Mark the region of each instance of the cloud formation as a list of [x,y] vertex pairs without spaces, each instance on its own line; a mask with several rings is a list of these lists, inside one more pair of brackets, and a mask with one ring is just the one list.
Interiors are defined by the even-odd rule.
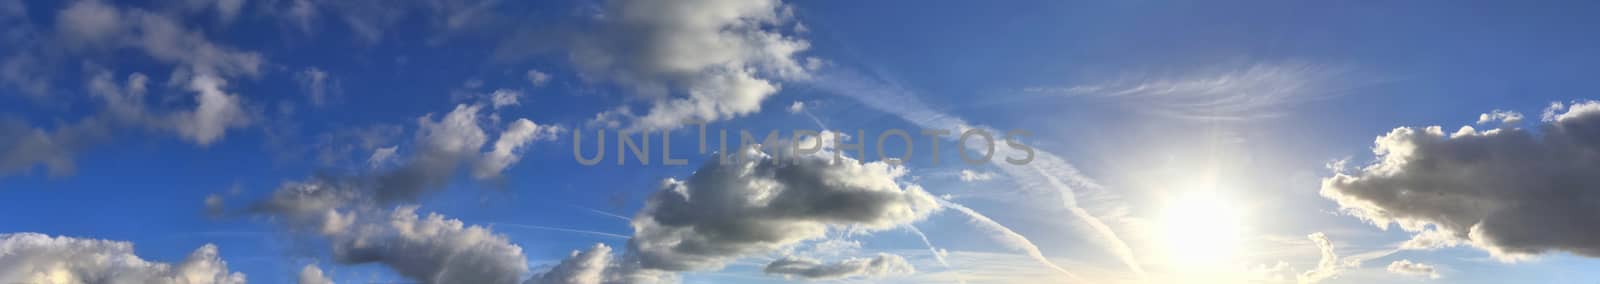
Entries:
[[1410,276],[1416,276],[1427,277],[1431,279],[1437,279],[1441,277],[1436,268],[1432,265],[1409,261],[1411,260],[1401,259],[1390,263],[1386,269],[1390,272]]
[[[646,202],[644,208],[630,221],[635,231],[628,243],[628,254],[604,266],[606,282],[645,283],[674,279],[670,272],[719,270],[732,260],[779,251],[807,241],[824,238],[829,231],[840,230],[862,233],[891,229],[920,220],[941,208],[937,200],[918,185],[899,181],[906,169],[881,162],[862,162],[849,157],[836,158],[830,150],[803,154],[786,151],[774,156],[757,149],[751,148],[729,161],[709,160],[685,180],[667,179]],[[589,262],[608,248],[598,246],[589,252],[575,254],[540,278],[549,280],[574,278],[560,275],[591,275],[586,269],[597,267]],[[799,263],[778,271],[801,273]],[[880,266],[892,268],[894,260],[885,259]],[[547,283],[589,283],[585,282],[542,282]]]
[[598,119],[633,129],[672,129],[697,121],[713,121],[742,116],[759,111],[764,100],[778,91],[781,86],[773,80],[793,80],[807,78],[808,68],[795,55],[809,48],[809,42],[785,34],[781,31],[793,21],[792,12],[778,0],[734,1],[722,0],[614,0],[604,3],[594,27],[577,38],[570,48],[570,58],[585,78],[619,83],[632,89],[637,97],[651,102],[646,111],[637,115],[626,107],[601,114]]
[[217,246],[207,244],[195,250],[181,262],[174,264],[147,261],[134,254],[133,244],[126,242],[65,237],[55,237],[34,233],[18,233],[14,234],[0,234],[0,283],[131,283],[174,284],[246,284],[245,274],[228,271],[228,265],[218,255]]
[[306,265],[297,276],[297,284],[335,284],[332,280],[326,277],[321,269],[314,265]]
[[[1486,250],[1499,259],[1509,261],[1551,251],[1563,251],[1591,257],[1600,257],[1600,239],[1590,225],[1600,223],[1600,214],[1595,214],[1595,204],[1600,204],[1600,182],[1594,173],[1600,172],[1600,102],[1577,102],[1569,107],[1558,104],[1551,108],[1537,130],[1518,128],[1510,124],[1482,132],[1468,125],[1448,134],[1439,125],[1421,128],[1400,127],[1375,140],[1376,161],[1352,173],[1339,173],[1322,181],[1321,195],[1338,203],[1341,211],[1384,228],[1395,225],[1409,232],[1418,232],[1418,239],[1407,243],[1412,249],[1467,244]],[[1491,120],[1508,121],[1511,116],[1490,114]]]
[[1282,107],[1326,98],[1335,94],[1325,87],[1337,75],[1334,70],[1306,64],[1256,64],[1240,68],[1201,71],[1169,77],[1153,76],[1137,76],[1127,79],[1104,83],[1080,85],[1068,87],[1034,87],[1023,89],[1028,93],[1092,99],[1107,99],[1123,103],[1137,111],[1179,118],[1212,119],[1248,119],[1282,115]]
[[[533,140],[553,138],[553,133],[525,119],[515,121],[512,127],[502,132],[493,152],[479,154],[490,135],[482,128],[481,105],[458,105],[449,113],[437,118],[431,114],[417,118],[418,127],[413,144],[417,150],[393,169],[376,168],[351,176],[319,176],[304,181],[286,182],[265,199],[256,202],[247,209],[247,213],[271,217],[290,231],[324,239],[330,244],[334,260],[344,264],[376,263],[390,268],[401,276],[424,283],[519,283],[527,272],[527,264],[520,247],[486,227],[471,225],[437,214],[418,214],[415,205],[395,205],[414,203],[428,193],[440,189],[459,173],[457,169],[463,165],[495,160],[494,167],[478,167],[477,174],[496,175],[521,157],[518,149]],[[378,152],[392,157],[373,160],[399,159],[392,148]]]
[[812,259],[794,256],[786,256],[770,263],[764,267],[763,272],[768,274],[781,275],[787,278],[798,278],[810,280],[820,280],[856,277],[875,277],[910,274],[915,272],[914,267],[899,255],[880,253],[874,258],[854,258],[832,263],[825,263]]

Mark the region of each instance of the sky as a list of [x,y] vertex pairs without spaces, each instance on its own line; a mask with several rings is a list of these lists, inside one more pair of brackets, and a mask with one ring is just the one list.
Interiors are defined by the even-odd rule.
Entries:
[[1414,1],[1387,3],[1263,1],[943,1],[617,0],[557,1],[439,0],[262,0],[44,1],[0,0],[0,211],[0,283],[1539,283],[1600,282],[1600,210],[1600,105],[1591,76],[1600,72],[1593,2]]

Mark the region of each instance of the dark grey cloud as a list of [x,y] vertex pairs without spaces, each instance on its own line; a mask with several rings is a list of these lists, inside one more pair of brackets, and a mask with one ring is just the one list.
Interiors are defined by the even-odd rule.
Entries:
[[[1576,102],[1569,107],[1558,104],[1547,110],[1542,123],[1535,129],[1518,128],[1513,124],[1503,124],[1493,129],[1481,131],[1469,126],[1450,133],[1437,126],[1421,128],[1399,127],[1375,140],[1376,161],[1350,173],[1341,173],[1323,180],[1320,194],[1337,202],[1342,211],[1382,227],[1394,224],[1407,231],[1420,233],[1405,247],[1413,249],[1468,244],[1484,249],[1504,261],[1554,251],[1568,252],[1591,257],[1600,257],[1600,230],[1593,229],[1600,221],[1600,170],[1600,102]],[[1483,123],[1514,122],[1503,119],[1485,119]],[[1489,115],[1495,117],[1512,117],[1508,115]]]
[[762,271],[768,274],[814,280],[847,278],[852,277],[877,277],[891,275],[900,275],[914,273],[914,269],[902,256],[881,253],[875,257],[869,259],[861,258],[855,258],[832,263],[824,263],[813,259],[791,256],[784,257],[769,263]]
[[[581,281],[553,281],[563,279],[596,279],[569,275],[595,275],[593,268],[602,266],[601,283],[652,283],[673,281],[673,272],[718,270],[736,259],[776,252],[810,240],[823,239],[830,231],[843,230],[865,233],[894,228],[915,222],[942,208],[937,200],[918,185],[899,181],[906,169],[881,162],[862,162],[846,156],[836,160],[831,149],[809,154],[769,155],[757,149],[748,149],[741,159],[707,162],[686,179],[666,179],[647,201],[645,207],[630,221],[636,232],[629,241],[626,254],[601,266],[595,263],[599,250],[610,251],[600,245],[586,253],[575,253],[560,265],[543,274],[542,283],[594,283]],[[855,260],[840,264],[817,264],[815,270],[826,271],[858,265]],[[875,267],[900,268],[895,260],[885,259],[876,264],[866,260],[864,271]],[[802,267],[796,264],[778,267],[784,271]],[[808,146],[815,142],[799,142]],[[776,149],[791,149],[785,145]]]
[[31,127],[20,119],[10,118],[0,118],[0,137],[8,137],[0,140],[0,176],[27,172],[39,165],[43,165],[53,177],[70,174],[75,170],[74,158],[80,153],[95,145],[108,142],[110,134],[110,127],[100,119],[87,119],[51,130]]
[[645,207],[632,221],[636,233],[629,243],[629,251],[645,268],[678,271],[715,269],[734,259],[752,254],[769,252],[807,240],[822,238],[829,229],[839,228],[866,230],[887,229],[917,221],[940,208],[935,198],[914,184],[902,184],[897,180],[906,169],[881,162],[864,163],[847,157],[834,162],[832,153],[825,151],[809,155],[787,155],[782,159],[752,149],[742,161],[728,162],[710,161],[685,180],[667,179],[647,201]]

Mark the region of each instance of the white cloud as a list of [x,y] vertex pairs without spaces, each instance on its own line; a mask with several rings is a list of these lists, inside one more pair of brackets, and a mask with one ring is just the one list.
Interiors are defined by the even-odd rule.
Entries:
[[799,113],[803,111],[804,111],[806,106],[804,102],[798,101],[794,101],[788,108],[788,112],[793,113]]
[[35,233],[18,233],[14,234],[0,234],[0,283],[118,283],[215,284],[246,283],[244,274],[228,271],[227,263],[220,259],[216,245],[207,244],[197,249],[180,262],[172,264],[147,261],[134,254],[133,244],[127,242],[63,237],[52,237]]
[[1342,263],[1332,243],[1324,233],[1319,232],[1308,235],[1308,237],[1316,246],[1320,253],[1320,258],[1314,269],[1306,271],[1298,277],[1299,283],[1306,284],[1317,283],[1327,279],[1333,278],[1351,266]]
[[1409,261],[1411,260],[1401,259],[1390,263],[1387,267],[1387,271],[1394,273],[1411,276],[1420,276],[1427,277],[1431,279],[1437,279],[1441,277],[1436,268],[1432,265]]
[[596,284],[605,283],[606,277],[604,273],[611,258],[611,247],[598,243],[588,250],[582,251],[573,251],[569,257],[547,271],[539,273],[530,278],[525,284]]
[[1321,195],[1337,202],[1343,212],[1385,228],[1393,224],[1407,231],[1420,233],[1408,246],[1415,248],[1442,247],[1465,243],[1484,249],[1501,260],[1512,261],[1551,251],[1563,251],[1591,257],[1600,257],[1600,246],[1588,224],[1600,223],[1600,216],[1588,213],[1600,198],[1592,189],[1600,186],[1592,173],[1600,171],[1600,138],[1600,102],[1582,102],[1569,107],[1565,113],[1553,113],[1537,132],[1516,128],[1506,128],[1478,131],[1468,126],[1449,134],[1437,126],[1422,128],[1400,127],[1376,139],[1374,150],[1377,160],[1354,173],[1339,173],[1322,181]]
[[713,121],[741,116],[759,111],[761,102],[779,90],[781,86],[772,80],[806,79],[808,71],[794,57],[810,46],[806,41],[785,35],[778,28],[792,21],[792,13],[778,0],[739,1],[705,0],[654,1],[650,0],[614,0],[604,3],[595,27],[577,39],[570,49],[573,62],[586,77],[620,83],[633,89],[637,96],[652,101],[646,113],[636,116],[627,111],[614,111],[610,113],[628,117],[627,127],[631,129],[672,129],[696,121]]
[[506,168],[520,160],[526,146],[533,141],[542,141],[555,140],[562,129],[558,126],[548,125],[539,125],[527,119],[519,119],[512,122],[508,129],[502,132],[494,144],[492,151],[484,153],[475,170],[474,174],[479,178],[488,178],[497,176]]
[[297,278],[299,284],[335,284],[332,280],[325,276],[321,269],[314,265],[305,265],[302,269]]
[[1487,124],[1493,122],[1499,122],[1506,125],[1514,125],[1520,123],[1524,118],[1522,114],[1514,111],[1496,110],[1491,111],[1493,112],[1481,114],[1476,122],[1478,124]]
[[523,94],[519,91],[504,89],[499,89],[490,94],[490,100],[492,108],[497,109],[508,106],[519,105],[519,99]]
[[533,69],[529,69],[525,74],[526,78],[529,82],[529,83],[535,87],[541,87],[548,83],[551,78],[549,74]]
[[371,155],[367,160],[367,165],[372,168],[379,168],[395,161],[396,157],[396,153],[398,149],[398,145],[388,147],[375,149]]
[[250,208],[251,212],[272,217],[290,231],[323,238],[329,244],[334,259],[342,264],[380,264],[407,278],[425,283],[518,283],[527,271],[526,260],[519,246],[513,244],[504,236],[486,227],[471,225],[434,213],[424,215],[417,213],[415,206],[401,206],[385,210],[385,201],[375,198],[375,189],[366,183],[319,179],[302,182],[284,183],[268,199],[260,201]]
[[196,97],[197,107],[192,111],[175,113],[171,118],[179,134],[197,144],[202,145],[208,145],[224,136],[227,129],[247,125],[250,121],[241,105],[240,98],[236,95],[227,93],[221,89],[227,83],[219,78],[208,75],[201,75],[194,78],[189,85],[190,90],[197,93]]
[[983,181],[991,180],[994,175],[992,172],[983,172],[968,170],[961,170],[959,173],[959,179],[966,182]]
[[796,278],[812,280],[839,279],[843,278],[860,277],[874,278],[878,277],[910,274],[915,272],[914,267],[899,255],[881,253],[871,259],[854,258],[832,263],[824,263],[820,261],[803,257],[787,256],[769,263],[762,271],[768,274],[781,275],[787,278]]

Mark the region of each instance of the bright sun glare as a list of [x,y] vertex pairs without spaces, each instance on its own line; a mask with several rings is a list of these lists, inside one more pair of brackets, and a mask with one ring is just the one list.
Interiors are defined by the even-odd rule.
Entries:
[[1196,190],[1183,193],[1170,201],[1165,210],[1165,235],[1170,261],[1178,267],[1196,268],[1211,267],[1229,264],[1237,251],[1240,240],[1240,218],[1237,208],[1214,190]]

